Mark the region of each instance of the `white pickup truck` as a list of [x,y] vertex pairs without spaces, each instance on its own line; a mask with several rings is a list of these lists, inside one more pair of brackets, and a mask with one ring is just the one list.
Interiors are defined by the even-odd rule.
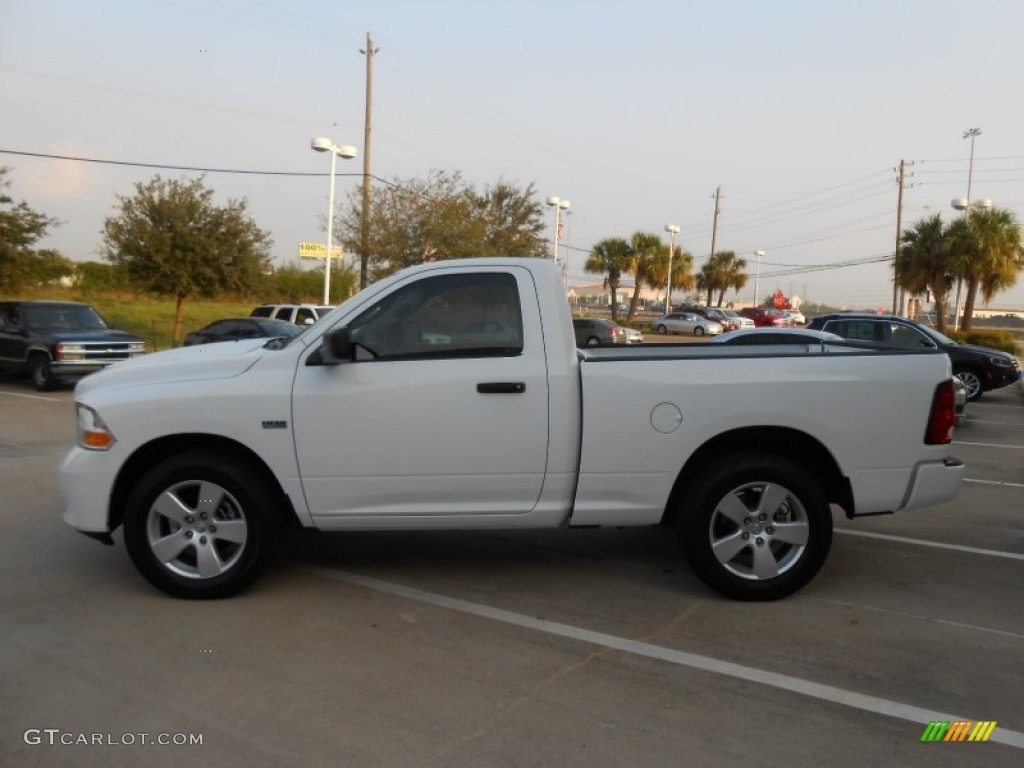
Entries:
[[763,600],[786,596],[806,584],[826,560],[832,537],[832,503],[851,517],[922,507],[950,500],[962,484],[963,464],[947,454],[955,417],[950,361],[935,350],[887,351],[826,342],[787,346],[658,345],[578,351],[560,274],[544,260],[507,258],[423,264],[372,285],[291,340],[251,340],[177,349],[121,363],[81,380],[75,391],[79,439],[58,470],[69,525],[108,543],[119,525],[134,565],[157,588],[176,596],[206,598],[234,594],[254,580],[272,553],[277,527],[288,517],[320,530],[633,526],[665,524],[676,530],[692,569],[708,586],[734,599]]

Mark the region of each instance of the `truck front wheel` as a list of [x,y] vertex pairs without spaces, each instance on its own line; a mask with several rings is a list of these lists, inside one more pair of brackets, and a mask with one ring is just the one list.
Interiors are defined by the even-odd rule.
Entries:
[[730,598],[752,601],[775,600],[786,596],[805,586],[823,565],[832,544],[832,520],[830,506],[822,490],[810,475],[790,461],[770,454],[744,453],[727,457],[694,486],[677,521],[682,547],[695,574],[711,588]]
[[166,459],[149,470],[130,493],[124,517],[125,542],[132,561],[145,578],[157,588],[175,597],[208,599],[226,597],[240,592],[260,574],[269,559],[278,515],[272,501],[275,497],[272,488],[242,460],[209,451],[191,451]]
[[58,381],[52,370],[49,359],[45,354],[37,353],[31,357],[29,368],[31,380],[36,390],[44,392],[52,391],[56,389],[58,385]]

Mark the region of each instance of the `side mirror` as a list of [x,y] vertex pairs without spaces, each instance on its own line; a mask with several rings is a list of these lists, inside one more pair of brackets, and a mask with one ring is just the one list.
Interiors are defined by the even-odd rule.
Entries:
[[322,338],[320,348],[320,357],[323,365],[336,365],[354,360],[354,348],[350,330],[346,325],[326,333]]

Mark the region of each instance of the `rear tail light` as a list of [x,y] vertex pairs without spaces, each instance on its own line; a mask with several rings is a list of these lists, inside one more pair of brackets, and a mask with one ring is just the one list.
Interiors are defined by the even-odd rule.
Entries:
[[616,336],[620,335],[623,331],[619,328],[611,328],[610,331],[611,335]]
[[937,385],[934,395],[924,440],[925,444],[947,444],[952,441],[953,429],[955,422],[955,393],[952,380],[948,380]]

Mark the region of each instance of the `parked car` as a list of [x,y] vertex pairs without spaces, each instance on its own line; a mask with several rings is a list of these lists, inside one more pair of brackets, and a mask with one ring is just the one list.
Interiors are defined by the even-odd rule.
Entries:
[[[252,341],[171,350],[124,363],[84,379],[75,390],[76,442],[57,469],[67,524],[108,545],[119,526],[132,563],[154,586],[177,597],[216,598],[241,592],[267,566],[285,525],[324,530],[443,530],[673,526],[695,575],[728,597],[759,601],[782,598],[806,585],[826,561],[833,536],[834,506],[851,518],[941,504],[953,498],[963,481],[966,466],[950,454],[954,413],[949,358],[937,349],[919,351],[866,349],[846,355],[812,354],[784,359],[758,348],[662,345],[661,350],[575,349],[562,273],[549,259],[508,257],[421,264],[372,285],[288,345]],[[465,343],[450,330],[454,323],[499,323],[493,344]],[[429,349],[388,347],[394,326],[401,336],[438,339]],[[79,578],[93,591],[112,588],[98,566]],[[504,334],[509,327],[520,334],[514,347]],[[551,574],[524,574],[534,584]]]
[[793,325],[792,320],[779,310],[771,308],[757,307],[747,307],[739,310],[740,314],[753,320],[755,327],[789,327]]
[[736,327],[737,330],[741,330],[755,327],[754,321],[750,318],[744,316],[735,310],[731,309],[724,309],[723,311],[730,319]]
[[249,316],[278,319],[301,326],[312,324],[335,308],[334,307],[309,304],[266,304],[256,308],[251,312]]
[[573,324],[577,347],[605,346],[630,343],[625,329],[612,321],[599,318],[573,318]]
[[215,321],[201,329],[187,334],[184,341],[185,346],[200,344],[260,338],[290,337],[301,332],[303,328],[292,323],[281,320],[255,317],[227,318]]
[[97,311],[87,303],[44,301],[0,301],[0,371],[16,375],[29,375],[35,388],[40,391],[49,391],[57,388],[61,381],[75,379],[100,370],[114,363],[145,354],[146,340],[127,332],[111,328]]
[[722,327],[724,333],[735,330],[740,326],[723,309],[715,307],[703,306],[686,306],[682,311],[696,314],[710,321],[718,322]]
[[807,320],[804,314],[799,309],[789,309],[781,311],[789,317],[794,325],[807,325]]
[[696,336],[711,335],[717,335],[723,333],[723,328],[721,324],[715,321],[706,319],[695,313],[689,312],[675,312],[656,319],[653,324],[658,334],[692,334]]
[[626,335],[627,341],[626,343],[633,344],[643,343],[644,339],[644,335],[640,330],[626,326],[620,326]]
[[764,327],[739,330],[722,336],[712,340],[711,343],[740,345],[744,346],[780,344],[813,344],[817,345],[830,341],[840,342],[844,341],[843,337],[830,332],[795,328],[785,328]]
[[846,338],[879,343],[896,347],[914,349],[937,348],[946,352],[951,360],[954,375],[962,381],[967,391],[968,401],[977,400],[985,392],[1018,382],[1021,375],[1020,367],[1015,357],[1005,352],[985,347],[960,344],[934,329],[898,316],[845,313],[822,315],[812,320],[808,328],[830,331]]

